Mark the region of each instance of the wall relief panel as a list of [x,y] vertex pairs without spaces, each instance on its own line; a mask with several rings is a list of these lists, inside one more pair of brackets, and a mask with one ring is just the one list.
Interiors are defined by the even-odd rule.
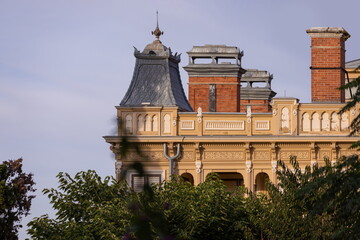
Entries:
[[209,151],[204,153],[204,159],[207,160],[244,160],[244,152],[221,152]]
[[309,151],[281,151],[280,154],[280,159],[283,160],[290,160],[290,156],[296,156],[298,160],[306,159],[310,159],[310,155]]
[[270,160],[271,158],[270,152],[268,151],[255,151],[254,154],[254,159],[257,160]]
[[132,160],[130,161],[137,160],[144,160],[144,158],[148,160],[155,161],[159,161],[164,160],[166,159],[163,153],[163,152],[144,151],[143,151],[140,153],[144,156],[140,156],[135,152],[128,152],[126,156],[127,160]]
[[330,151],[323,150],[321,150],[320,149],[318,158],[319,160],[330,159],[331,155],[331,151],[329,150]]

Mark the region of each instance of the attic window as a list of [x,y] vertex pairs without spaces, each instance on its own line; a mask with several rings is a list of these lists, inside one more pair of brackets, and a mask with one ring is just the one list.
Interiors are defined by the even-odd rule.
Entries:
[[155,52],[151,50],[150,52],[149,50],[149,55],[156,55],[156,53]]

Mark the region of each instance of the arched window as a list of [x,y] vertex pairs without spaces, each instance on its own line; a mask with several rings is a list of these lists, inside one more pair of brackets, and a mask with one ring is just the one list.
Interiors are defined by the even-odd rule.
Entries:
[[312,120],[311,129],[313,131],[320,131],[320,118],[318,113],[314,113],[312,116]]
[[170,122],[170,116],[169,114],[165,114],[164,119],[164,133],[171,133]]
[[192,175],[193,174],[187,173],[183,173],[182,175],[181,173],[181,177],[185,180],[184,181],[188,182],[192,185],[194,185],[194,179]]
[[284,107],[281,112],[281,128],[284,129],[289,129],[289,109],[286,107]]
[[155,114],[152,118],[152,131],[156,131],[154,132],[158,131],[158,118]]
[[133,125],[132,116],[129,114],[128,114],[125,119],[125,125],[126,133],[127,133],[131,134],[132,132]]
[[321,127],[322,130],[325,131],[330,131],[330,123],[329,114],[325,112],[325,113],[322,114]]
[[266,182],[269,178],[268,174],[263,172],[261,172],[256,175],[255,184],[255,190],[256,192],[267,193]]
[[140,131],[144,131],[144,123],[143,116],[141,115],[139,115],[137,119],[137,130]]
[[223,181],[227,188],[227,190],[231,191],[236,190],[239,186],[243,186],[244,184],[244,179],[242,175],[242,174],[235,172],[217,172],[218,175],[221,180]]
[[348,119],[348,113],[346,112],[342,114],[341,117],[341,124],[340,122],[341,129],[342,131],[347,130],[349,124],[347,123],[349,122]]
[[145,131],[151,131],[152,124],[151,121],[152,120],[150,116],[148,115],[146,115],[145,118]]
[[332,112],[331,119],[331,131],[337,131],[341,130],[339,128],[339,120],[338,116],[336,112],[334,112],[333,114]]
[[308,113],[304,113],[302,116],[302,131],[310,131],[310,122],[309,115]]

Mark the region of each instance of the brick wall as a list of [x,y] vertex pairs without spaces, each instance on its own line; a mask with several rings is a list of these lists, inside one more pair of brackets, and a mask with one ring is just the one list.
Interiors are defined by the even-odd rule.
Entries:
[[216,93],[215,98],[216,112],[240,112],[240,84],[239,86],[240,79],[237,77],[213,77],[189,77],[189,100],[190,104],[195,111],[200,107],[201,107],[204,112],[208,112],[210,103],[209,90],[210,84],[216,84]]
[[269,100],[257,100],[253,99],[247,100],[242,99],[240,102],[240,112],[246,112],[246,110],[247,106],[251,106],[251,111],[255,113],[259,113],[270,112],[272,111],[271,107],[269,103]]

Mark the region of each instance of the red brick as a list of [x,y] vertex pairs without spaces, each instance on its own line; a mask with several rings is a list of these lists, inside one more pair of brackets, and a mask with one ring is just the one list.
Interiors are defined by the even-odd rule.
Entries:
[[[345,75],[343,70],[345,67],[345,39],[343,38],[333,37],[335,38],[312,38],[311,41],[312,48],[311,49],[311,64],[312,68],[311,75],[311,84],[312,102],[345,102],[345,97],[344,92],[337,89],[345,83]],[[317,68],[338,68],[336,69],[315,69]],[[327,48],[329,47],[336,47],[334,48]]]

